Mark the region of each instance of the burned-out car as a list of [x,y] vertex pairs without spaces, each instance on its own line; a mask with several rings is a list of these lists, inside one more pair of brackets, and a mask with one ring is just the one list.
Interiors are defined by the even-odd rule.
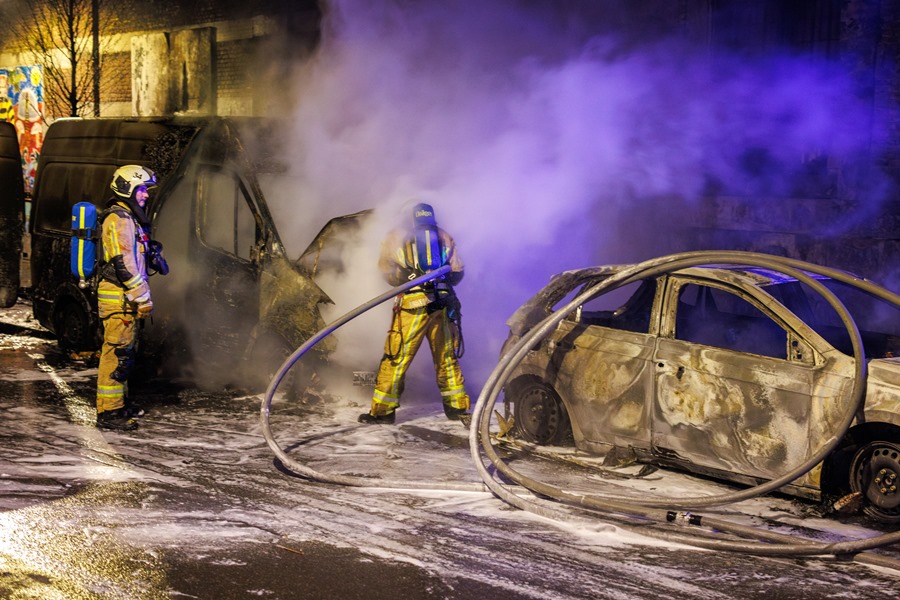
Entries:
[[[628,453],[640,460],[750,485],[779,478],[832,442],[842,416],[850,417],[848,396],[859,378],[852,342],[855,336],[826,297],[809,284],[775,270],[743,265],[702,265],[651,273],[590,297],[585,291],[632,266],[592,267],[560,274],[509,318],[510,333],[502,355],[556,310],[566,305],[568,313],[516,363],[504,389],[506,408],[514,414],[514,433],[537,444],[562,444],[572,440],[578,449],[593,453]],[[869,368],[863,402],[846,434],[824,460],[780,491],[811,499],[838,498],[857,491],[865,513],[883,522],[900,523],[900,358],[894,358],[900,348],[900,314],[893,304],[853,285],[853,276],[842,280],[816,274],[813,281],[826,287],[846,306],[859,331]],[[572,305],[577,295],[589,299]]]

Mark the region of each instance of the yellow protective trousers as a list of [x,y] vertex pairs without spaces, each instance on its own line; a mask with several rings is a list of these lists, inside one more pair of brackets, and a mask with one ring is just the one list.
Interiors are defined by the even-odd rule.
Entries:
[[385,353],[380,362],[372,404],[371,414],[376,416],[388,414],[396,410],[404,387],[405,376],[410,365],[423,340],[427,339],[431,350],[437,382],[444,405],[457,409],[468,410],[470,399],[464,388],[464,378],[455,353],[453,324],[447,319],[446,310],[438,310],[429,314],[425,306],[418,308],[394,308],[392,326],[385,343]]
[[127,382],[116,381],[112,376],[119,365],[119,356],[116,351],[133,350],[137,341],[138,323],[135,305],[125,299],[124,292],[114,289],[104,281],[98,292],[98,302],[99,314],[103,327],[103,341],[98,369],[97,392],[97,413],[123,408]]

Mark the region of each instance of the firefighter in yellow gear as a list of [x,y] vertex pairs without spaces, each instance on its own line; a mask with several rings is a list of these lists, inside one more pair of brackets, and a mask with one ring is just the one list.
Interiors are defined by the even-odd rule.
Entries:
[[101,235],[102,255],[99,262],[98,311],[103,327],[103,341],[98,369],[97,392],[97,427],[129,431],[138,427],[135,417],[143,413],[126,405],[127,381],[135,363],[140,321],[150,315],[153,309],[150,286],[148,282],[149,222],[144,210],[148,196],[148,189],[156,186],[156,177],[153,171],[138,165],[127,165],[116,170],[111,185],[114,195],[108,202],[102,217]]
[[452,270],[439,281],[427,282],[395,297],[391,327],[388,333],[378,371],[370,412],[359,415],[359,423],[393,423],[403,389],[406,373],[421,344],[426,340],[430,347],[445,415],[452,420],[467,420],[470,399],[465,390],[464,379],[458,360],[461,353],[460,304],[452,288],[463,278],[464,266],[452,237],[436,224],[433,208],[421,202],[413,208],[413,227],[393,230],[382,243],[378,265],[389,285],[397,286],[448,264]]

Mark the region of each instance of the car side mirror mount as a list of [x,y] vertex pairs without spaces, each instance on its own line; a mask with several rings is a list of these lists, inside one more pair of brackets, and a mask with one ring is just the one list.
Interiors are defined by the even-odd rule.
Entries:
[[813,364],[813,351],[811,347],[807,342],[800,338],[795,334],[791,333],[788,337],[788,350],[787,354],[790,361],[805,364]]

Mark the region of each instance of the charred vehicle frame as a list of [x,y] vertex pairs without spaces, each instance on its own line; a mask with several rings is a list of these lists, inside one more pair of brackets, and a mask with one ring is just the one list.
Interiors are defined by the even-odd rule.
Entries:
[[[794,278],[775,270],[749,266],[712,264],[665,270],[604,290],[573,309],[539,342],[526,353],[505,382],[506,411],[514,416],[514,431],[527,441],[540,444],[561,444],[573,439],[577,448],[592,453],[627,452],[637,459],[753,486],[762,481],[775,480],[828,443],[842,413],[857,368],[848,334],[823,300]],[[884,328],[896,320],[898,296],[868,281],[835,271],[837,277],[813,276],[850,307],[868,303],[869,312],[849,311],[854,317],[868,321],[860,329],[868,367],[864,402],[849,430],[822,463],[782,488],[784,492],[816,500],[856,493],[867,515],[883,522],[900,523],[900,359],[893,358],[900,339]],[[634,266],[611,265],[566,272],[556,276],[509,319],[510,335],[502,351],[504,355],[566,300]],[[875,324],[872,307],[886,305],[892,314]]]
[[[143,345],[164,362],[156,366],[199,382],[265,385],[282,358],[323,325],[318,305],[331,301],[299,263],[289,260],[259,183],[260,175],[279,166],[266,161],[265,144],[277,130],[271,122],[253,118],[173,117],[110,119],[61,119],[52,124],[46,135],[37,173],[30,226],[32,243],[32,296],[35,318],[57,336],[61,346],[74,352],[98,348],[100,331],[96,310],[96,280],[81,288],[69,271],[71,206],[80,201],[92,201],[100,210],[109,195],[109,180],[118,165],[140,164],[155,170],[160,180],[159,188],[151,192],[146,211],[152,222],[152,238],[162,243],[171,273],[151,279],[155,309],[152,325],[146,328]],[[331,350],[324,344],[320,358]]]

